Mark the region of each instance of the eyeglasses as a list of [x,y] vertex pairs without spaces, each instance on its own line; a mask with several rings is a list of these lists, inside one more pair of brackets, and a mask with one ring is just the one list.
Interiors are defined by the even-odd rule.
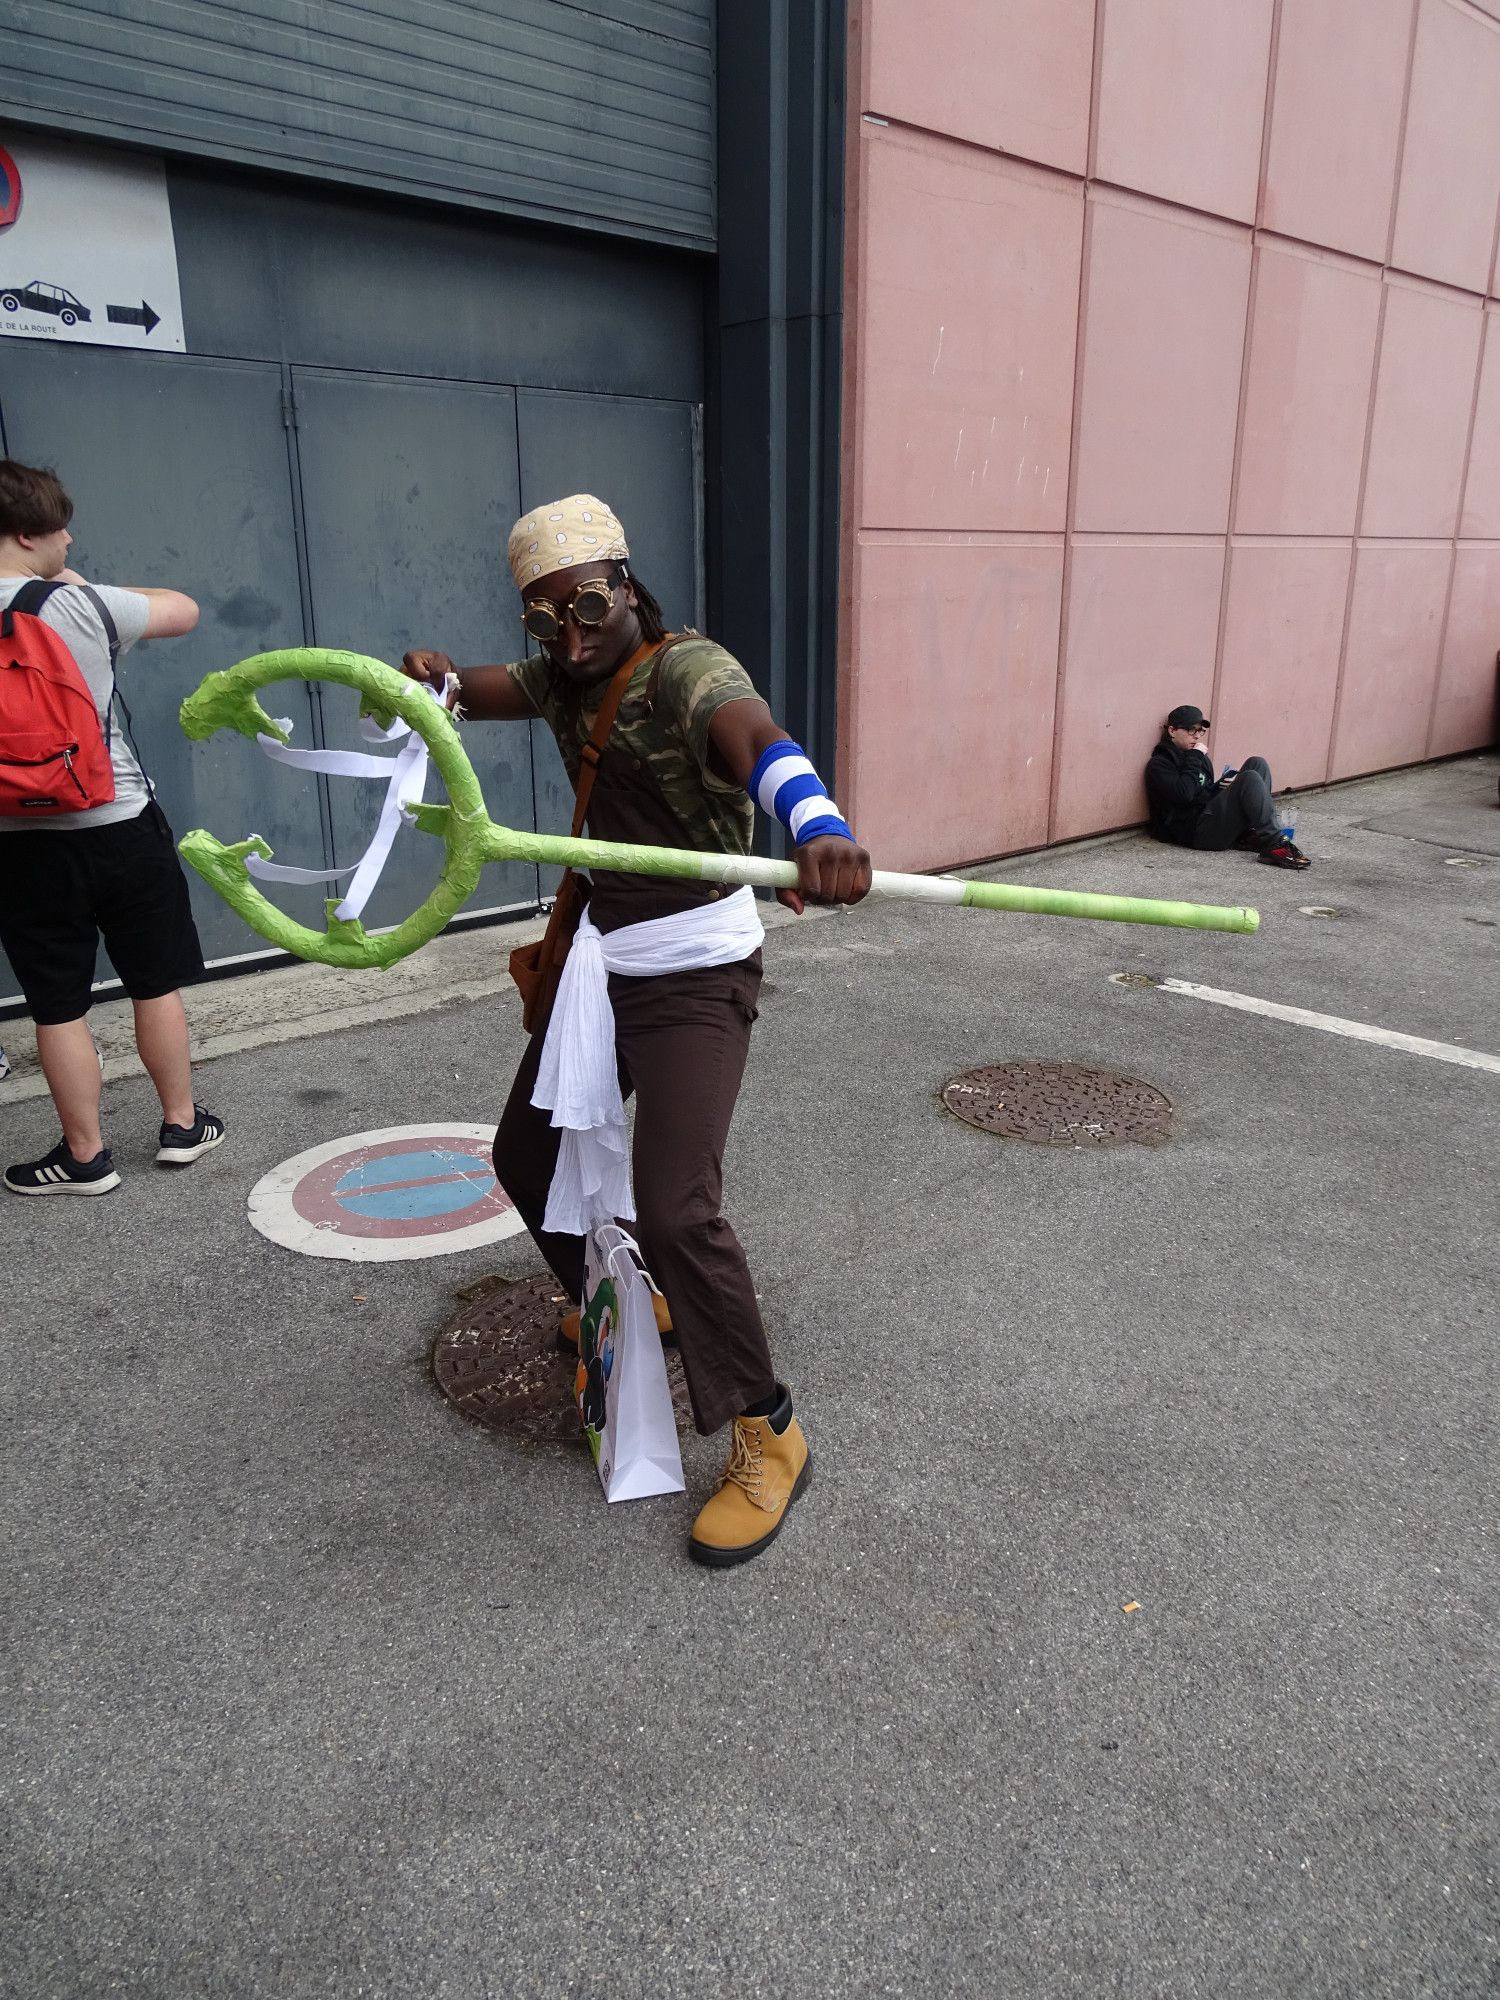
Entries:
[[555,641],[561,634],[565,618],[570,616],[580,628],[595,629],[606,621],[612,609],[616,587],[600,578],[582,581],[561,607],[544,596],[527,600],[523,605],[522,622],[527,634],[544,644]]

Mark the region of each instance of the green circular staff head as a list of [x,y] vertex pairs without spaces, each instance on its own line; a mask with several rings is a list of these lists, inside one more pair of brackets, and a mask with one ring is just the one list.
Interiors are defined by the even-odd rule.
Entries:
[[327,928],[321,933],[295,921],[264,896],[246,869],[247,854],[271,858],[271,847],[257,835],[228,846],[203,829],[189,831],[178,844],[182,856],[266,941],[299,957],[346,968],[389,967],[438,934],[472,894],[491,850],[486,838],[491,830],[478,781],[449,714],[422,686],[372,657],[321,648],[297,648],[259,654],[209,676],[182,704],[179,722],[189,739],[204,740],[222,728],[232,728],[253,741],[263,733],[285,743],[288,733],[264,712],[257,691],[271,682],[295,679],[337,681],[359,692],[362,711],[386,726],[398,715],[424,741],[447,790],[449,804],[414,806],[416,825],[443,840],[446,856],[439,880],[422,904],[393,931],[369,936],[359,920],[336,917],[338,898],[326,901]]

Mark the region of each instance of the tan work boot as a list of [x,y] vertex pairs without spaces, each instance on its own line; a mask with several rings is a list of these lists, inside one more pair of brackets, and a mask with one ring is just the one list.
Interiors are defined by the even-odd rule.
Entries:
[[[560,1320],[557,1333],[557,1345],[559,1350],[577,1355],[579,1351],[581,1312],[575,1308]],[[652,1299],[657,1327],[665,1344],[674,1345],[676,1340],[669,1339],[673,1332],[670,1310],[663,1293],[652,1291]]]
[[810,1452],[784,1388],[777,1409],[767,1416],[735,1418],[728,1466],[719,1489],[698,1514],[688,1542],[692,1559],[712,1567],[729,1567],[751,1559],[765,1549],[779,1533],[788,1512],[810,1481]]

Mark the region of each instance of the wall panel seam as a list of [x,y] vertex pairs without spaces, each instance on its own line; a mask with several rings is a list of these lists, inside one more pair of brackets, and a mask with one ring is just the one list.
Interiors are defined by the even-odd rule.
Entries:
[[1332,782],[1343,712],[1353,609],[1358,580],[1372,442],[1379,395],[1386,323],[1390,293],[1389,277],[1401,196],[1415,56],[1422,0],[1412,0],[1401,114],[1381,286],[1381,295],[1355,512],[1355,524],[1331,720],[1325,782]]
[[[1081,410],[1083,394],[1094,207],[1088,198],[1089,181],[1086,175],[1080,239],[1079,290],[1076,318],[1066,504],[1064,516],[1059,603],[1059,624],[1053,702],[1051,753],[1045,836],[1048,845],[1055,839],[1062,767],[1072,575]],[[1092,170],[1096,153],[1105,0],[1095,0],[1093,55],[1090,82],[1089,138],[1086,165]]]
[[1349,642],[1361,547],[1364,541],[1362,529],[1375,417],[1378,401],[1389,288],[1382,283],[1359,481],[1355,510],[1355,530],[1352,540],[1350,568],[1347,587],[1324,782],[1331,782],[1342,715]]
[[1458,490],[1458,498],[1450,555],[1448,578],[1439,630],[1436,667],[1430,700],[1427,727],[1424,739],[1424,756],[1431,757],[1444,673],[1444,661],[1456,579],[1458,547],[1458,532],[1462,525],[1481,392],[1489,343],[1500,320],[1486,314],[1478,344],[1465,448]]

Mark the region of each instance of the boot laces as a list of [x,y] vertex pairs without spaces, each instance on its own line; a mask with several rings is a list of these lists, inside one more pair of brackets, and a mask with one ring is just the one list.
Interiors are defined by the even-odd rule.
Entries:
[[763,1472],[762,1440],[758,1429],[736,1422],[733,1432],[731,1454],[725,1477],[725,1484],[733,1483],[741,1487],[752,1500],[758,1498]]

